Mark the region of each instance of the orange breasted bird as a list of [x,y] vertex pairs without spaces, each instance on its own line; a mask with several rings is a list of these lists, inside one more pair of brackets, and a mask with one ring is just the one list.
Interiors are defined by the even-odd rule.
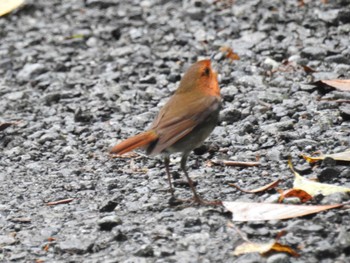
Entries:
[[170,188],[173,198],[174,196],[174,190],[171,181],[171,177],[169,169],[170,154],[178,152],[182,154],[181,163],[181,168],[187,179],[190,187],[193,193],[192,201],[198,204],[210,204],[211,202],[205,201],[198,195],[192,181],[189,176],[186,167],[187,158],[191,151],[201,145],[217,125],[221,101],[220,91],[216,72],[212,69],[210,59],[199,61],[193,64],[187,71],[181,80],[178,88],[161,110],[148,130],[125,140],[113,147],[109,153],[114,154],[121,155],[138,148],[144,148],[148,155],[162,154],[164,158],[165,167]]

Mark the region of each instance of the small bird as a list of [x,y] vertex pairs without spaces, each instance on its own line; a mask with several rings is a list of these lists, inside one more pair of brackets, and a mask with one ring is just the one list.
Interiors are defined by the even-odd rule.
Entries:
[[178,152],[182,153],[181,164],[181,168],[186,177],[193,194],[192,202],[199,204],[215,204],[219,201],[204,201],[197,193],[194,185],[188,174],[186,167],[187,158],[191,151],[201,145],[217,125],[221,103],[220,91],[216,72],[211,68],[211,61],[208,59],[196,62],[190,67],[182,78],[178,88],[168,102],[164,105],[148,130],[125,140],[113,147],[109,153],[114,154],[121,155],[137,148],[144,148],[148,155],[162,154],[164,157],[164,161],[166,172],[171,194],[174,198],[174,191],[171,180],[171,175],[169,170],[170,154]]

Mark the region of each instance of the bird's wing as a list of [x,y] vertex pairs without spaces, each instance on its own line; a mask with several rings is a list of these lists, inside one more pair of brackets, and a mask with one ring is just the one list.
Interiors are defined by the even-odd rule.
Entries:
[[155,130],[159,138],[155,145],[150,150],[151,154],[156,154],[161,152],[165,149],[169,147],[192,131],[196,126],[204,121],[210,114],[219,109],[220,105],[220,97],[216,96],[198,96],[198,98],[193,96],[188,99],[188,96],[174,95],[162,109],[150,128]]

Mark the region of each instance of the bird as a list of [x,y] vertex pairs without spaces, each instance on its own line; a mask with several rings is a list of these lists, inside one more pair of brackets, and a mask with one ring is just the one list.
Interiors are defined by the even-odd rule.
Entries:
[[170,155],[174,153],[181,153],[180,167],[187,179],[189,185],[193,194],[193,198],[189,199],[191,203],[195,203],[201,205],[215,205],[218,201],[206,201],[199,196],[191,179],[187,171],[186,163],[190,152],[201,145],[214,129],[218,122],[221,105],[221,97],[217,74],[212,68],[210,59],[203,59],[191,65],[181,79],[178,88],[159,112],[149,129],[125,140],[116,145],[110,150],[110,154],[119,156],[138,148],[142,148],[146,150],[146,154],[152,156],[160,154],[164,157],[164,163],[170,190],[172,197],[175,198],[171,178],[169,166],[170,162]]

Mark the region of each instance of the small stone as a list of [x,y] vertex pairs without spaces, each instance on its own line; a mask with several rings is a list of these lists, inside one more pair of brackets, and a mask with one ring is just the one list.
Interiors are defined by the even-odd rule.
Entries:
[[180,74],[179,74],[172,73],[168,75],[167,80],[172,83],[176,83],[176,82],[180,81],[181,77]]
[[57,246],[57,247],[60,251],[72,254],[83,254],[89,252],[93,246],[94,243],[90,240],[84,239],[83,237],[71,236],[70,239],[63,241],[59,242]]
[[6,98],[7,96],[7,100],[8,99],[12,101],[17,101],[21,100],[24,96],[24,92],[20,91],[16,92],[14,92],[7,94]]
[[141,257],[153,257],[154,255],[154,251],[152,246],[150,245],[144,245],[133,255]]
[[236,263],[258,263],[265,262],[262,259],[262,255],[261,257],[259,253],[248,253],[250,254],[245,254],[241,256],[235,260],[233,261]]
[[115,240],[119,242],[123,242],[127,240],[128,239],[126,235],[120,230],[118,230],[116,234],[115,232],[114,239]]
[[266,156],[268,160],[273,161],[280,161],[281,159],[281,152],[280,150],[276,148],[271,148],[273,149],[268,150]]
[[51,105],[58,102],[61,98],[61,94],[59,93],[50,93],[52,94],[47,94],[44,98],[45,104],[47,105]]
[[53,141],[59,137],[59,134],[55,132],[51,132],[47,133],[41,136],[39,140],[37,141],[41,144],[43,144],[48,141]]
[[286,197],[288,198],[284,198],[283,201],[284,204],[300,204],[301,202],[299,198],[297,197]]
[[338,177],[340,173],[339,169],[338,169],[334,167],[327,167],[321,171],[317,176],[320,182],[328,182],[333,180],[333,179]]
[[320,259],[329,258],[333,258],[336,254],[336,250],[335,252],[336,247],[332,245],[326,240],[323,240],[314,245],[316,246],[315,251],[316,257]]
[[344,56],[340,54],[336,54],[338,55],[334,55],[326,57],[325,60],[327,62],[335,63],[340,64],[350,64],[350,60]]
[[185,219],[184,223],[184,227],[191,227],[201,225],[201,222],[200,218],[194,217],[189,217]]
[[111,33],[112,37],[116,40],[119,40],[121,36],[121,32],[120,28],[116,28],[112,30]]
[[326,56],[327,52],[324,48],[319,47],[315,46],[311,46],[313,47],[307,47],[302,50],[301,55],[304,57],[311,59],[322,59]]
[[339,107],[340,113],[343,119],[343,120],[348,121],[350,120],[350,104],[347,105]]
[[338,192],[326,196],[322,199],[321,203],[324,204],[338,204],[349,200],[349,195],[347,193],[343,192]]
[[153,76],[147,76],[145,77],[140,79],[140,83],[149,84],[156,84],[157,82],[156,78]]
[[232,108],[229,108],[225,109],[220,112],[220,121],[224,121],[228,124],[231,124],[240,120],[241,118],[241,111],[240,111],[237,109],[230,107]]
[[341,248],[345,251],[345,250],[349,251],[350,247],[350,233],[348,228],[347,230],[345,226],[344,226],[340,228],[340,230],[339,234],[337,238],[337,242],[340,244]]
[[314,140],[308,139],[298,139],[300,140],[296,140],[292,143],[295,145],[301,148],[302,148],[306,149],[305,148],[310,145],[313,146],[315,146],[319,143]]
[[204,14],[203,13],[201,9],[200,8],[192,7],[188,7],[190,8],[186,9],[186,15],[190,17],[191,19],[196,20],[200,20],[202,19]]
[[287,254],[279,253],[277,254],[272,255],[267,259],[266,263],[288,263],[290,262],[289,257]]
[[0,235],[0,246],[4,246],[13,245],[15,242],[16,244],[16,239],[12,236],[2,235]]
[[338,20],[345,24],[350,23],[350,10],[341,10],[338,15]]
[[21,71],[20,70],[17,76],[18,80],[23,81],[28,81],[32,80],[35,77],[45,72],[46,70],[45,66],[41,64],[37,63],[33,64],[26,64]]
[[122,220],[116,216],[114,215],[110,216],[108,216],[101,218],[98,222],[98,224],[100,228],[100,230],[107,231],[111,231],[115,226],[120,225],[122,224]]
[[284,131],[293,129],[294,125],[294,121],[292,120],[288,120],[284,121],[281,121],[277,123],[274,123],[261,126],[261,129],[264,131],[274,135],[275,134],[276,134],[280,131]]
[[302,163],[304,164],[299,164],[295,165],[294,169],[299,173],[302,174],[308,174],[312,172],[312,167],[307,163]]

